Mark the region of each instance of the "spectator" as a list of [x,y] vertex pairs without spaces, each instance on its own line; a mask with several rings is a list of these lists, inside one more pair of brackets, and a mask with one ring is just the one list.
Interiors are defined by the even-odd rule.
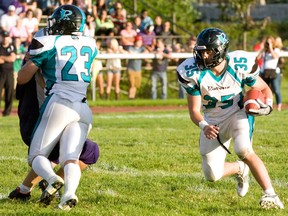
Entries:
[[[253,50],[254,52],[258,52],[262,50],[264,47],[265,42],[266,38],[264,37],[262,37],[260,41],[259,41],[253,46]],[[262,67],[263,59],[264,58],[260,58],[258,59],[257,59],[259,67],[261,68]]]
[[133,20],[133,29],[138,33],[140,33],[141,17],[140,16],[135,16]]
[[126,12],[124,16],[123,11],[123,9],[122,4],[118,1],[117,1],[114,6],[115,11],[112,15],[111,13],[111,18],[114,25],[114,31],[116,35],[120,35],[120,31],[125,28],[124,27],[127,21],[126,18]]
[[280,56],[280,50],[279,48],[275,46],[275,41],[274,37],[270,36],[268,36],[265,42],[264,47],[258,54],[256,60],[263,59],[263,65],[261,73],[261,76],[263,79],[268,85],[272,90],[276,97],[277,109],[281,111],[282,103],[282,99],[280,89],[279,81],[277,81],[277,74],[278,76],[277,70],[277,66]]
[[92,0],[74,0],[74,2],[76,5],[77,6],[85,13],[91,13],[92,15]]
[[13,4],[14,4],[15,0],[1,0],[0,3],[0,17],[4,14],[8,12],[8,7]]
[[152,19],[149,15],[148,17],[148,11],[144,9],[141,12],[141,20],[140,31],[144,31],[146,30],[148,26],[153,26],[154,24]]
[[[96,58],[95,58],[92,65],[93,77],[92,77],[94,81],[96,78],[96,86],[98,86],[99,92],[99,97],[102,99],[104,99],[104,79],[102,70],[103,68],[102,61]],[[101,52],[101,47],[102,41],[100,40],[96,40],[96,46],[99,52],[100,54]]]
[[280,48],[275,46],[275,41],[274,37],[270,36],[268,36],[265,42],[264,47],[259,53],[257,56],[256,60],[263,58],[263,64],[262,70],[260,75],[263,79],[273,91],[273,92],[276,96],[277,107],[279,111],[280,109],[281,111],[282,101],[279,82],[278,80],[277,82],[277,66],[280,56]]
[[[118,9],[118,14],[120,11],[120,13],[125,19],[126,21],[127,13],[125,9],[124,9],[122,4],[121,1],[116,1],[113,5],[113,7],[109,7],[108,12],[109,15],[111,16],[115,16],[117,12]],[[112,3],[111,1],[110,3]]]
[[156,16],[155,20],[154,31],[156,35],[156,36],[160,36],[163,31],[164,31],[164,27],[162,21],[162,17],[160,16]]
[[170,50],[171,51],[172,51],[172,47],[174,43],[176,43],[174,38],[173,40],[173,36],[175,36],[176,35],[171,28],[171,25],[169,21],[166,21],[164,24],[164,28],[161,34],[163,40],[165,45],[166,45],[166,48]]
[[93,16],[91,15],[93,14],[87,13],[86,14],[86,23],[84,29],[84,33],[82,33],[86,36],[91,37],[93,38],[95,35],[96,23]]
[[37,0],[37,2],[44,15],[48,15],[48,16],[52,14],[55,9],[59,6],[59,0]]
[[18,72],[21,68],[23,59],[24,59],[25,54],[27,51],[26,47],[23,45],[20,37],[15,37],[13,41],[15,46],[16,52],[16,58],[13,64],[14,72],[14,91],[16,88],[16,83],[17,85],[16,79],[17,81]]
[[132,22],[128,21],[126,24],[124,29],[120,31],[120,34],[121,38],[120,43],[126,51],[129,47],[134,46],[135,37],[137,34],[137,33],[132,27]]
[[[128,59],[127,67],[129,79],[129,90],[128,97],[131,101],[131,99],[135,99],[137,89],[140,88],[141,84],[142,76],[142,59]],[[143,45],[143,42],[141,36],[136,36],[134,44],[136,44],[133,46],[128,48],[128,52],[132,54],[137,53],[146,53],[148,52]]]
[[96,35],[100,36],[102,35],[107,36],[113,30],[114,26],[114,25],[111,19],[110,20],[110,16],[107,16],[107,12],[106,10],[102,10],[100,16],[101,17],[96,18],[96,27],[95,32],[96,30]]
[[38,31],[39,27],[39,23],[37,18],[35,16],[34,18],[33,11],[30,9],[29,8],[26,12],[26,16],[23,18],[22,23],[22,24],[26,29],[28,33],[28,43],[31,43],[33,36],[34,33]]
[[29,8],[26,12],[26,16],[24,17],[22,21],[22,25],[27,28],[28,33],[32,35],[39,30],[39,23],[37,18],[35,16],[34,18],[33,11],[30,9]]
[[[9,116],[11,112],[12,108],[13,101],[14,87],[14,75],[13,62],[15,61],[16,57],[16,49],[14,45],[13,46],[12,41],[9,35],[9,32],[5,31],[3,32],[2,33],[2,37],[0,47],[0,92],[2,93],[3,87],[5,91],[5,106],[3,112],[2,111],[3,116]],[[0,94],[0,101],[2,101],[2,94]]]
[[[274,82],[276,83],[273,85],[271,85],[275,87],[272,90],[275,95],[276,98],[277,108],[278,111],[281,111],[282,107],[282,103],[281,86],[281,81],[283,66],[284,68],[285,59],[284,57],[280,57],[278,61],[278,62],[276,70],[276,74],[277,74]],[[279,36],[275,38],[275,48],[278,48],[281,52],[283,48],[283,45],[281,37],[280,38]]]
[[26,11],[30,9],[31,10],[33,11],[33,16],[37,18],[39,24],[41,22],[42,14],[43,14],[41,9],[38,7],[38,3],[37,0],[22,0],[20,1],[25,1],[26,3]]
[[15,0],[13,4],[15,7],[15,12],[19,17],[24,18],[25,16],[26,11],[26,7],[27,3],[26,0]]
[[93,15],[95,19],[99,17],[100,17],[100,15],[102,12],[102,10],[108,11],[107,7],[106,2],[105,0],[97,0],[95,4],[93,6]]
[[193,53],[195,45],[196,45],[196,36],[192,35],[191,35],[188,41],[184,46],[183,48],[183,52],[192,53]]
[[154,30],[154,26],[152,26],[148,25],[145,30],[146,31],[141,31],[138,35],[142,37],[143,41],[143,44],[146,49],[150,52],[151,52],[155,49],[156,41],[156,36],[154,31],[152,30]]
[[74,0],[59,0],[61,6],[62,5],[72,5],[74,2]]
[[13,38],[13,39],[17,37],[19,37],[22,43],[25,44],[27,43],[28,39],[28,32],[26,28],[22,25],[22,19],[19,17],[16,22],[16,26],[14,26],[10,29],[9,33],[11,38]]
[[[110,99],[110,95],[112,86],[112,82],[114,82],[115,92],[115,99],[118,100],[120,99],[120,88],[121,68],[121,59],[107,59],[106,65],[107,71],[107,76],[106,95],[106,99]],[[122,47],[121,45],[120,47],[118,41],[114,38],[112,39],[111,39],[108,45],[108,53],[112,53],[114,54],[119,53],[123,53],[125,52]]]
[[157,99],[157,88],[158,78],[160,79],[162,87],[162,94],[161,98],[163,99],[167,99],[167,84],[168,86],[167,79],[167,75],[168,59],[172,58],[171,57],[171,54],[167,48],[166,50],[164,43],[162,39],[157,39],[157,48],[155,49],[155,53],[159,56],[157,59],[153,59],[152,64],[152,72],[151,76],[152,84],[152,99]]
[[[178,98],[180,99],[184,99],[186,95],[186,91],[183,87],[178,81],[178,76],[176,75],[178,86]],[[176,43],[178,44],[173,45],[173,47],[172,51],[175,53],[179,53],[183,51],[183,48],[182,48],[180,43]],[[176,63],[177,67],[183,60],[184,59],[175,58],[173,58],[172,61]]]
[[6,31],[9,32],[12,27],[15,26],[16,26],[16,21],[19,17],[16,13],[15,11],[16,9],[14,5],[10,5],[8,8],[8,12],[2,15],[1,18],[1,25],[2,31]]

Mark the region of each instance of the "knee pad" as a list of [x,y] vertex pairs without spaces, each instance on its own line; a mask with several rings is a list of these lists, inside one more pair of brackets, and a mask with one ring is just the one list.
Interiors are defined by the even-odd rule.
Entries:
[[254,151],[252,147],[253,146],[239,149],[235,149],[235,152],[240,160],[242,160],[246,158],[249,154],[254,153]]

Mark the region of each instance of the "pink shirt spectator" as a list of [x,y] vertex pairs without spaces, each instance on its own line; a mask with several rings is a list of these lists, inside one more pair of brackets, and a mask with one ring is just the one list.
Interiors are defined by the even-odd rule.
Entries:
[[11,38],[15,37],[26,38],[28,37],[28,34],[25,27],[22,26],[20,29],[16,27],[12,27],[9,33]]
[[127,22],[126,24],[126,28],[120,31],[121,40],[120,43],[124,48],[124,49],[129,47],[130,46],[134,46],[135,37],[137,34],[137,32],[133,29],[132,28],[132,24],[131,22]]
[[20,17],[16,22],[16,26],[11,27],[10,31],[9,32],[10,37],[13,38],[17,37],[21,39],[21,42],[27,42],[28,36],[29,36],[27,30],[22,24],[22,20]]

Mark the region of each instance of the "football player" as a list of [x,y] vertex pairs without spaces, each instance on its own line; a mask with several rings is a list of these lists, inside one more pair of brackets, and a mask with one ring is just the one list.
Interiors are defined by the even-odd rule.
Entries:
[[[45,204],[49,204],[52,198],[57,191],[61,189],[65,181],[64,193],[58,206],[59,209],[69,210],[78,203],[78,199],[75,193],[79,183],[81,175],[79,164],[79,158],[86,138],[91,128],[92,120],[92,113],[86,101],[87,88],[90,82],[90,68],[93,60],[98,53],[94,39],[82,36],[85,22],[85,16],[82,10],[76,6],[72,5],[64,5],[57,8],[48,20],[48,36],[36,37],[34,38],[30,47],[30,58],[19,72],[17,81],[19,85],[24,84],[30,81],[40,68],[45,81],[46,97],[40,111],[40,115],[33,133],[29,153],[28,162],[36,173],[49,183],[39,201]],[[59,161],[64,170],[64,179],[55,174],[48,158],[49,155],[59,141]]]
[[[188,107],[191,120],[195,125],[199,126],[201,130],[200,137],[200,153],[202,157],[202,169],[207,180],[214,182],[226,176],[236,174],[237,188],[238,195],[242,197],[246,195],[249,185],[249,169],[258,183],[263,188],[264,194],[259,201],[262,208],[284,208],[271,183],[270,177],[264,164],[254,151],[252,145],[252,136],[254,120],[253,116],[248,116],[243,108],[243,89],[244,85],[254,88],[260,89],[267,99],[265,103],[259,101],[260,110],[253,110],[253,115],[257,116],[262,115],[269,115],[272,110],[272,92],[265,82],[258,76],[259,70],[254,54],[243,51],[236,51],[228,53],[229,45],[229,39],[225,32],[216,28],[206,28],[198,35],[194,52],[194,57],[186,59],[177,68],[178,79],[181,85],[186,89],[187,93]],[[232,138],[234,142],[234,150],[240,160],[233,162],[225,162],[226,154],[230,153],[228,149]]]

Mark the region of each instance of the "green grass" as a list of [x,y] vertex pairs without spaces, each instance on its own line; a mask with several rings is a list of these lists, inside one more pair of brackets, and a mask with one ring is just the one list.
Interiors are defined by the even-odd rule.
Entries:
[[[234,177],[225,178],[215,183],[205,182],[201,169],[201,160],[198,149],[199,128],[190,122],[187,111],[152,112],[117,114],[100,114],[94,116],[93,128],[88,137],[99,143],[101,154],[98,162],[83,172],[80,184],[77,193],[80,202],[70,213],[60,212],[54,209],[57,204],[56,199],[48,208],[39,207],[37,202],[41,194],[38,188],[33,189],[31,201],[24,203],[7,199],[8,193],[20,184],[28,170],[27,160],[27,147],[22,143],[19,132],[17,117],[0,118],[0,135],[1,139],[0,152],[0,198],[0,215],[126,215],[196,215],[215,215],[219,216],[228,215],[253,215],[257,216],[288,215],[287,166],[287,127],[288,109],[281,112],[274,111],[269,117],[257,117],[254,138],[254,149],[264,161],[270,173],[275,189],[287,208],[283,210],[262,210],[258,203],[263,191],[251,176],[250,192],[243,198],[239,198],[236,193]],[[227,156],[227,161],[233,161],[237,158],[234,153]]]

